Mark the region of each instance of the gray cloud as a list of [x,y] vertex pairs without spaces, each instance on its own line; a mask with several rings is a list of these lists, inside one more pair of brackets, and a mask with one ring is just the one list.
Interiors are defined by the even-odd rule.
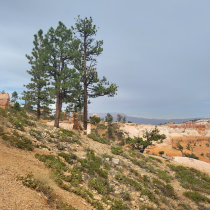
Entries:
[[210,98],[208,88],[210,62],[209,58],[210,50],[210,15],[209,11],[210,2],[206,0],[199,2],[195,0],[159,1],[154,0],[142,1],[134,0],[130,2],[124,0],[120,1],[76,1],[61,0],[58,4],[56,0],[34,1],[23,0],[17,1],[8,0],[0,2],[0,23],[1,27],[0,42],[0,67],[1,71],[0,88],[10,92],[18,90],[19,95],[23,90],[23,84],[30,82],[30,77],[25,71],[31,68],[24,54],[31,54],[33,46],[33,36],[40,28],[46,33],[51,26],[56,27],[60,20],[68,27],[75,24],[75,18],[80,14],[82,18],[92,16],[95,24],[99,27],[96,39],[104,41],[104,52],[98,59],[98,68],[99,76],[106,76],[110,82],[116,83],[119,87],[118,95],[113,98],[103,97],[90,100],[94,103],[89,106],[89,112],[123,112],[128,115],[135,115],[145,117],[177,118],[182,117],[208,117]]

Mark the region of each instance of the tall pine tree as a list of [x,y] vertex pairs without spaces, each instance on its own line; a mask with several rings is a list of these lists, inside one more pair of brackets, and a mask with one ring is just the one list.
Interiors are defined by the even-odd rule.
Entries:
[[96,57],[100,55],[103,50],[102,46],[104,41],[94,41],[93,35],[94,37],[97,32],[96,25],[93,25],[93,21],[91,17],[89,18],[81,19],[79,15],[75,25],[76,26],[71,28],[76,31],[79,35],[81,41],[80,48],[81,56],[76,58],[73,62],[75,67],[80,73],[81,77],[81,81],[83,85],[84,112],[84,129],[87,130],[87,118],[88,98],[94,98],[107,95],[112,97],[116,94],[117,88],[116,84],[110,84],[104,76],[101,80],[98,78],[98,74],[95,67],[97,63]]
[[79,54],[78,49],[80,41],[79,39],[74,39],[73,34],[71,30],[66,28],[66,26],[60,21],[58,26],[55,30],[51,27],[47,33],[44,40],[45,50],[45,54],[47,55],[47,59],[45,60],[46,64],[46,71],[48,75],[52,79],[50,91],[50,95],[56,99],[56,105],[55,122],[54,126],[59,128],[59,118],[62,107],[62,103],[68,103],[74,101],[74,98],[76,98],[80,92],[80,80],[79,75],[74,68],[71,68],[71,64],[72,60],[76,58]]
[[33,40],[34,47],[32,50],[32,55],[26,55],[26,56],[29,61],[30,66],[31,64],[31,70],[27,70],[28,73],[32,76],[31,81],[32,82],[24,86],[28,89],[25,91],[23,91],[22,95],[23,95],[22,99],[26,101],[27,101],[27,106],[36,106],[37,110],[37,119],[40,119],[41,113],[41,109],[45,109],[45,111],[51,102],[52,104],[52,102],[49,97],[49,92],[48,94],[47,86],[49,82],[48,78],[45,72],[45,68],[44,61],[45,58],[43,40],[43,31],[39,29],[38,34],[34,34],[34,42]]

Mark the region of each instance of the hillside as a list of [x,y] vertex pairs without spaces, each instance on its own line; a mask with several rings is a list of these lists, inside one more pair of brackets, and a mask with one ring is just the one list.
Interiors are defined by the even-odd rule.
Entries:
[[206,210],[210,209],[210,177],[201,171],[183,166],[173,161],[155,155],[143,154],[133,150],[126,145],[123,148],[106,139],[97,137],[93,135],[84,135],[75,130],[71,131],[47,126],[44,121],[38,121],[23,111],[17,111],[10,108],[7,110],[0,109],[0,162],[1,166],[0,175],[0,193],[1,197],[0,202],[0,209],[12,209],[16,210],[25,209],[37,209],[88,210],[95,209],[99,210],[108,209],[112,210],[137,209],[146,209],[150,210],[157,209],[165,210],[172,209],[193,209]]

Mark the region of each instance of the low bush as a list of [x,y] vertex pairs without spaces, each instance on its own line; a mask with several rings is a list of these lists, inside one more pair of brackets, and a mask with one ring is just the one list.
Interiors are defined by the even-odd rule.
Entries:
[[110,145],[111,144],[110,141],[104,138],[98,137],[93,134],[88,134],[87,136],[95,141],[100,142],[100,143]]
[[58,153],[58,156],[63,157],[66,161],[67,163],[72,164],[73,164],[72,158],[74,160],[78,159],[76,158],[78,157],[74,154],[68,154],[61,152],[63,153]]
[[9,134],[4,133],[4,131],[3,127],[0,127],[0,136],[1,136],[3,140],[7,141],[11,146],[17,147],[24,150],[25,149],[31,151],[35,150],[34,149],[33,144],[32,146],[32,141],[29,139],[20,135],[15,131],[14,131],[12,135],[7,135]]
[[105,158],[109,158],[109,159],[111,162],[114,157],[109,155],[106,153],[105,153],[101,155],[103,156],[101,157]]
[[159,154],[162,155],[164,154],[164,151],[159,151]]
[[184,156],[187,157],[199,160],[199,156],[198,158],[194,153],[190,154],[189,153],[185,153]]
[[110,209],[108,210],[127,210],[128,209],[126,205],[120,200],[116,200],[115,198],[114,203],[112,203]]
[[45,185],[45,184],[38,180],[34,179],[34,178],[33,174],[29,174],[25,177],[21,176],[17,176],[17,179],[22,181],[23,185],[24,185],[39,192],[43,193],[46,197],[49,204],[53,204],[56,200],[56,196],[57,197],[55,193],[54,193],[52,188],[48,186]]
[[97,190],[99,194],[106,195],[104,194],[108,194],[113,191],[113,189],[110,185],[108,181],[109,180],[104,179],[100,177],[99,177],[95,179],[91,179],[88,184],[88,186]]
[[126,201],[130,201],[131,200],[131,196],[129,192],[127,191],[126,191],[122,193],[122,199]]
[[96,173],[101,177],[107,179],[108,177],[108,172],[100,168],[101,165],[102,167],[102,161],[100,157],[95,156],[94,152],[92,151],[88,152],[87,151],[86,157],[87,155],[87,159],[81,159],[77,160],[81,163],[81,166],[82,170],[86,172],[92,176],[96,175],[94,174]]
[[159,180],[155,178],[153,178],[153,185],[157,187],[164,195],[164,196],[169,197],[175,199],[178,197],[175,195],[175,192],[173,186],[172,186],[168,184],[165,185],[164,183]]
[[69,137],[73,137],[71,136],[75,135],[75,132],[74,132],[70,130],[60,128],[60,130],[61,132]]
[[183,195],[194,201],[194,202],[198,204],[200,202],[206,202],[210,203],[210,199],[206,197],[206,196],[199,193],[200,192],[186,191],[188,192],[184,192]]
[[5,117],[7,117],[7,110],[0,107],[0,116]]
[[134,187],[136,191],[137,190],[141,190],[142,188],[142,187],[138,182],[134,180],[129,178],[122,174],[117,174],[115,177],[116,180],[118,180],[118,182],[128,185],[130,185]]
[[208,192],[210,191],[210,177],[206,174],[197,170],[197,169],[185,167],[180,165],[179,166],[169,165],[168,165],[172,170],[176,172],[176,178],[178,178],[180,185],[186,189],[193,190],[193,191]]
[[124,153],[121,147],[117,146],[112,146],[111,148],[111,152],[114,154],[118,155],[122,155]]
[[157,204],[159,204],[157,197],[156,199],[154,195],[150,190],[146,189],[142,189],[141,193],[142,195],[146,195],[151,201]]

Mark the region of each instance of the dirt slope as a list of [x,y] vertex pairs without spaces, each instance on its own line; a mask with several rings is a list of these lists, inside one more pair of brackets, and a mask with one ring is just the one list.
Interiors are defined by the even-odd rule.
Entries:
[[0,140],[0,203],[0,209],[5,210],[25,210],[40,209],[44,210],[51,209],[57,209],[47,204],[47,199],[42,194],[30,189],[17,180],[17,176],[19,173],[22,177],[32,172],[36,178],[45,182],[49,186],[53,187],[55,191],[60,197],[63,200],[69,203],[73,206],[81,210],[85,209],[89,210],[93,209],[90,205],[85,202],[82,198],[72,193],[64,191],[55,184],[53,180],[49,179],[49,171],[42,162],[38,161],[35,157],[36,151],[40,154],[49,154],[49,152],[46,152],[40,149],[36,149],[32,152],[19,149],[13,147],[9,147],[4,144],[2,140]]

